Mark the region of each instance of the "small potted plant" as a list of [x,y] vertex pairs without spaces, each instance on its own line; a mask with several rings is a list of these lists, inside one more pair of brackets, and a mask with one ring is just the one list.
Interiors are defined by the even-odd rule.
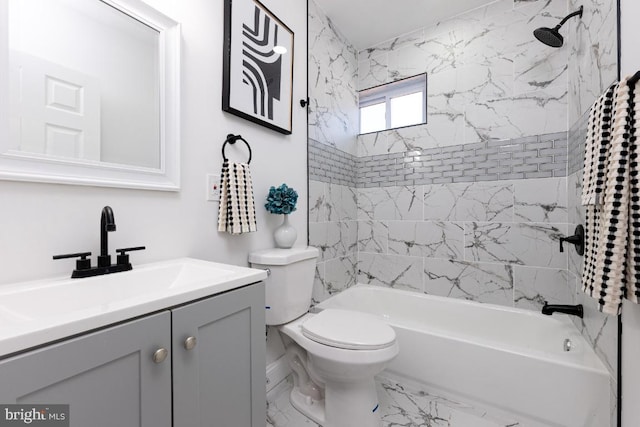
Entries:
[[284,216],[283,223],[275,230],[274,235],[275,243],[278,248],[291,248],[297,238],[297,232],[294,227],[289,224],[288,215],[296,210],[296,206],[298,195],[296,191],[284,183],[277,188],[273,186],[270,188],[265,207],[267,211],[273,214],[280,214]]

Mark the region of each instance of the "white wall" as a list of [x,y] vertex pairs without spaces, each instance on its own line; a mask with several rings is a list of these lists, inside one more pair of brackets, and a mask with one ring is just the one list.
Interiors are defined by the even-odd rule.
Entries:
[[[265,5],[295,32],[294,104],[293,135],[285,136],[223,112],[221,108],[223,25],[223,1],[195,0],[180,2],[169,0],[146,0],[149,4],[182,24],[182,191],[175,193],[0,181],[0,284],[70,274],[75,262],[71,260],[52,261],[51,256],[55,254],[90,250],[95,256],[99,251],[99,224],[101,208],[108,204],[114,209],[117,231],[109,234],[111,249],[135,245],[146,245],[148,250],[130,255],[135,264],[186,256],[246,266],[249,251],[273,246],[272,231],[282,220],[280,216],[268,214],[262,207],[269,187],[285,182],[299,192],[298,209],[291,217],[291,221],[298,231],[297,245],[306,245],[307,227],[306,111],[300,107],[297,100],[306,98],[307,87],[306,66],[306,2],[295,0],[264,0]],[[218,203],[205,201],[205,174],[209,172],[219,173],[222,160],[220,149],[226,133],[240,133],[250,142],[254,153],[251,167],[257,206],[258,232],[240,236],[232,236],[216,232]],[[227,151],[231,160],[245,160],[241,147],[231,146]]]
[[[634,427],[639,425],[640,421],[640,376],[640,366],[638,362],[640,358],[640,306],[626,301],[623,307],[622,320],[623,324],[622,347],[622,427]],[[640,16],[640,3],[636,0],[621,0],[621,71],[622,77],[640,70],[640,51],[637,47],[637,42],[640,32],[637,21]]]

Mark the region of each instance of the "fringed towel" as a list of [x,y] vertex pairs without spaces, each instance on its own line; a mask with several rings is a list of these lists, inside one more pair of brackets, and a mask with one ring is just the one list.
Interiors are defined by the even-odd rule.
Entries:
[[239,234],[257,231],[254,199],[251,176],[248,163],[235,163],[229,164],[228,160],[224,159],[221,175],[221,181],[219,211],[218,216],[218,231],[233,234]]
[[615,315],[620,313],[623,296],[637,303],[640,298],[640,270],[640,214],[638,153],[636,140],[638,133],[636,118],[640,116],[640,104],[635,100],[639,85],[629,86],[626,79],[609,89],[593,106],[589,118],[589,126],[585,148],[585,162],[583,184],[582,204],[586,206],[586,243],[582,279],[583,290],[597,300],[600,311]]

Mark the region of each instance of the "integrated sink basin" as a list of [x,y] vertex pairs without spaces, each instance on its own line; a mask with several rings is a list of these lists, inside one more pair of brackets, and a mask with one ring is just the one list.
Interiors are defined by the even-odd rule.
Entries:
[[0,357],[29,348],[135,317],[234,289],[265,279],[267,275],[266,271],[186,258],[137,266],[131,271],[81,279],[60,278],[0,286]]

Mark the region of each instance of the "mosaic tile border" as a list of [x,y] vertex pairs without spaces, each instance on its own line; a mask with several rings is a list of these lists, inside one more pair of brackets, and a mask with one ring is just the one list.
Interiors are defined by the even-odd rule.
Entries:
[[483,142],[380,155],[357,157],[313,140],[309,139],[309,169],[310,179],[361,188],[488,181],[529,179],[567,176],[569,157],[573,169],[581,166],[580,143],[580,135],[575,136],[571,146],[571,155],[568,157],[568,146],[567,131],[507,140],[492,140]]
[[567,176],[567,132],[562,132],[507,140],[489,141],[383,155],[363,157],[358,159],[358,168],[357,187],[373,187],[487,181],[559,177]]
[[333,147],[319,142],[310,138],[308,141],[308,157],[309,179],[317,181],[356,187],[358,158],[355,156]]

